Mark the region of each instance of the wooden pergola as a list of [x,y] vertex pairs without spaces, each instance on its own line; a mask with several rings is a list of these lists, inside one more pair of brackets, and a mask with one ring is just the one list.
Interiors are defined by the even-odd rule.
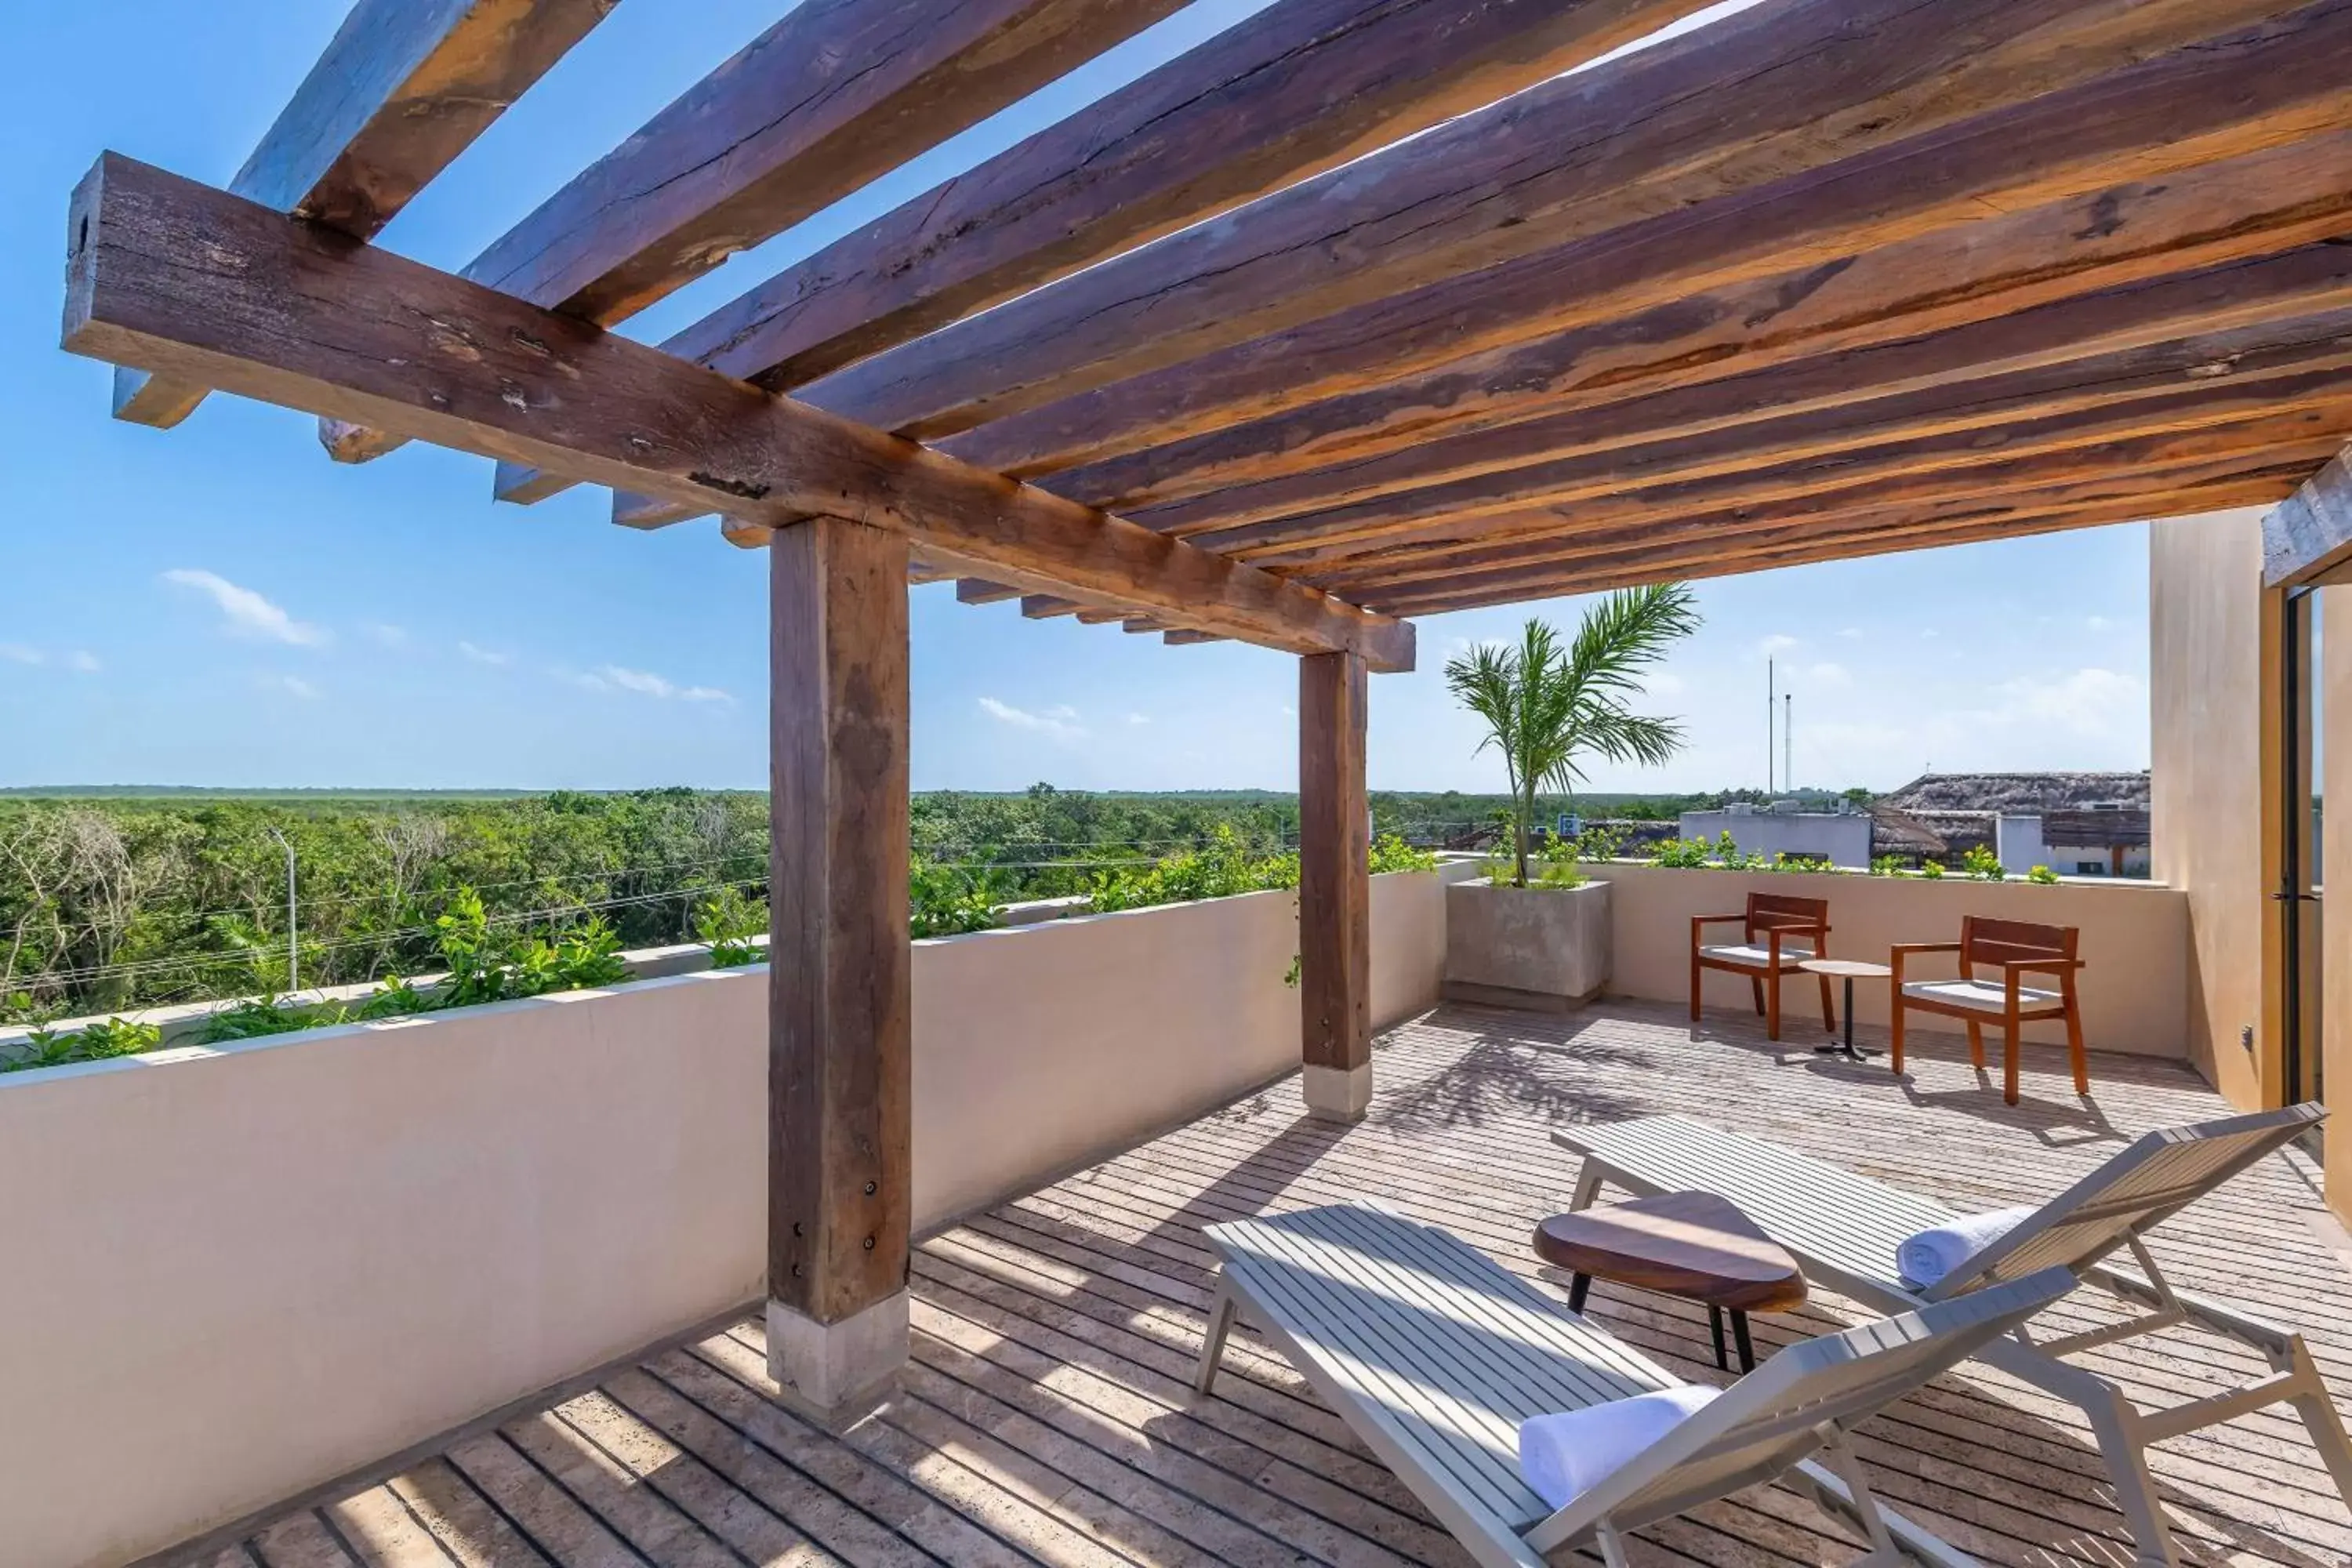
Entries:
[[[832,1419],[856,1413],[905,1357],[909,1212],[907,581],[956,577],[962,599],[1300,655],[1304,1093],[1318,1115],[1360,1116],[1370,1090],[1363,752],[1367,673],[1412,668],[1414,614],[2282,500],[2328,464],[2352,427],[2352,0],[1776,0],[1616,54],[1700,9],[1699,0],[1281,0],[747,292],[656,348],[614,333],[633,313],[1175,10],[1180,0],[807,0],[453,275],[370,246],[384,224],[618,0],[362,0],[226,191],[107,153],[73,195],[64,346],[115,363],[117,416],[169,426],[216,389],[313,412],[333,456],[359,462],[415,438],[497,458],[497,495],[527,503],[582,482],[612,488],[615,521],[649,528],[715,512],[729,541],[772,553],[771,1362],[789,1397]],[[2294,514],[2343,525],[2342,494]]]

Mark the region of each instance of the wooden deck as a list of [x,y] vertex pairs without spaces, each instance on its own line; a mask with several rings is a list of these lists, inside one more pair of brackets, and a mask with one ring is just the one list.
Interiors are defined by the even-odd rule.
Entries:
[[[1801,1025],[1776,1047],[1747,1018],[1716,1014],[1696,1036],[1673,1008],[1612,1004],[1564,1019],[1450,1006],[1383,1037],[1372,1117],[1345,1132],[1305,1121],[1286,1084],[931,1239],[914,1257],[915,1356],[902,1399],[840,1440],[805,1427],[770,1400],[757,1321],[642,1363],[331,1501],[274,1520],[235,1546],[178,1560],[229,1568],[555,1563],[569,1568],[742,1564],[1463,1564],[1468,1560],[1280,1362],[1240,1332],[1213,1399],[1188,1388],[1210,1276],[1198,1226],[1234,1216],[1374,1193],[1532,1275],[1531,1225],[1567,1202],[1575,1165],[1546,1135],[1554,1124],[1674,1110],[1717,1119],[1972,1208],[2048,1195],[2132,1134],[2225,1108],[2185,1068],[2095,1056],[2095,1110],[2071,1099],[2056,1052],[2029,1054],[2025,1104],[2010,1109],[1936,1036],[1902,1083],[1883,1069],[1820,1061]],[[2130,1555],[2085,1426],[2046,1398],[1971,1368],[1869,1425],[1862,1449],[1891,1501],[1992,1563],[2126,1563]],[[2155,1248],[2181,1286],[2235,1296],[2301,1327],[2352,1409],[2352,1256],[2318,1202],[2315,1163],[2300,1152],[2273,1160],[2174,1224]],[[2332,1568],[2352,1559],[2352,1525],[2294,1420],[2268,1413],[2159,1448],[2154,1461],[2193,1561]],[[1771,1488],[1644,1532],[1645,1560],[1731,1565],[1839,1563],[1854,1553],[1850,1539],[1792,1493]],[[1590,1310],[1623,1337],[1695,1378],[1715,1379],[1704,1312],[1599,1284]],[[2149,1403],[2179,1399],[2257,1369],[2251,1356],[2202,1336],[2174,1333],[2110,1370]],[[1759,1354],[1836,1321],[1821,1299],[1800,1314],[1756,1320]]]

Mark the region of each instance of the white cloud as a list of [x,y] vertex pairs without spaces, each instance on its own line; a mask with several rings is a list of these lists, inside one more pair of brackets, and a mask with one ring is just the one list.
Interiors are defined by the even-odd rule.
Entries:
[[1793,649],[1802,645],[1802,639],[1784,634],[1771,634],[1762,638],[1759,645],[1759,652],[1768,657],[1775,656]]
[[1837,635],[1842,638],[1848,639],[1860,639],[1865,635],[1860,627],[1846,627],[1840,630]]
[[608,664],[589,674],[578,678],[580,684],[591,689],[602,690],[619,689],[660,700],[704,703],[732,703],[732,696],[722,689],[703,686],[681,686],[657,674]]
[[457,650],[464,658],[473,662],[494,667],[504,666],[511,662],[510,655],[488,649],[466,640],[461,640],[457,644]]
[[1127,723],[1132,726],[1149,725],[1151,721],[1150,716],[1139,712],[1130,712],[1126,719]]
[[1079,716],[1074,709],[1061,705],[1041,712],[1017,708],[988,695],[978,699],[978,706],[992,719],[1013,727],[1033,731],[1060,741],[1074,741],[1084,737],[1087,732],[1077,721]]
[[163,573],[163,581],[197,591],[211,598],[226,621],[228,630],[236,636],[307,647],[323,646],[331,639],[325,628],[294,619],[286,610],[256,592],[235,584],[208,570],[183,568]]
[[75,649],[67,656],[66,661],[72,669],[79,673],[97,673],[103,668],[102,663],[94,654],[85,649]]
[[40,666],[46,664],[47,657],[41,650],[26,645],[12,643],[0,643],[0,658],[17,663],[31,666]]
[[1829,687],[1843,687],[1852,684],[1852,677],[1844,667],[1833,661],[1823,661],[1805,668],[1801,673],[1807,678],[1822,685]]
[[386,623],[367,623],[362,627],[370,638],[383,647],[397,647],[405,646],[408,641],[408,634],[404,627]]
[[1987,717],[2000,722],[2032,723],[2061,728],[2084,737],[2134,732],[2147,722],[2148,696],[2146,685],[2137,678],[2102,668],[2089,667],[2061,674],[2013,679],[1994,688],[1999,705]]
[[263,689],[283,693],[305,700],[316,700],[321,694],[313,684],[298,677],[281,674],[264,674],[257,678],[257,684]]
[[2101,633],[2121,629],[2124,623],[2110,617],[2094,615],[2087,617],[2084,623],[2087,630],[2096,633]]
[[1648,695],[1662,697],[1677,697],[1686,694],[1689,689],[1688,682],[1682,678],[1669,671],[1656,671],[1646,676],[1642,683]]

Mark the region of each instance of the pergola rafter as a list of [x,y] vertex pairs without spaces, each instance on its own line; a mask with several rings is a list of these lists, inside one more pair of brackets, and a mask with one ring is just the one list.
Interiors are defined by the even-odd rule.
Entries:
[[1369,1083],[1362,818],[1365,675],[1412,665],[1412,615],[2284,500],[2270,528],[2272,581],[2310,581],[2352,559],[2352,0],[1771,0],[1604,59],[1605,50],[1698,9],[1693,0],[1283,0],[766,281],[656,349],[608,328],[1175,8],[1178,0],[807,0],[455,276],[376,251],[364,241],[612,0],[363,0],[231,195],[110,156],[77,198],[67,344],[127,367],[125,416],[167,424],[208,385],[313,411],[346,458],[420,437],[500,458],[499,496],[525,501],[583,481],[614,488],[614,521],[651,528],[716,511],[730,544],[772,550],[772,1371],[815,1415],[842,1415],[904,1356],[907,1188],[905,921],[906,583],[956,580],[958,599],[1192,643],[1229,638],[1301,655],[1302,1044],[1310,1110],[1357,1116]]

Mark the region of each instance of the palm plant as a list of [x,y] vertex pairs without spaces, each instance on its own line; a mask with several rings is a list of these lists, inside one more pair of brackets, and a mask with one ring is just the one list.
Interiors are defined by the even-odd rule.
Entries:
[[1569,794],[1585,778],[1580,761],[1587,756],[1653,765],[1663,763],[1683,745],[1682,727],[1675,720],[1633,714],[1627,704],[1641,689],[1641,675],[1700,624],[1694,594],[1685,584],[1665,583],[1612,593],[1587,612],[1573,642],[1563,651],[1555,629],[1531,617],[1517,645],[1482,645],[1447,662],[1444,676],[1453,693],[1485,721],[1488,731],[1478,749],[1496,748],[1504,757],[1514,809],[1515,886],[1528,886],[1529,836],[1537,794],[1547,786]]

